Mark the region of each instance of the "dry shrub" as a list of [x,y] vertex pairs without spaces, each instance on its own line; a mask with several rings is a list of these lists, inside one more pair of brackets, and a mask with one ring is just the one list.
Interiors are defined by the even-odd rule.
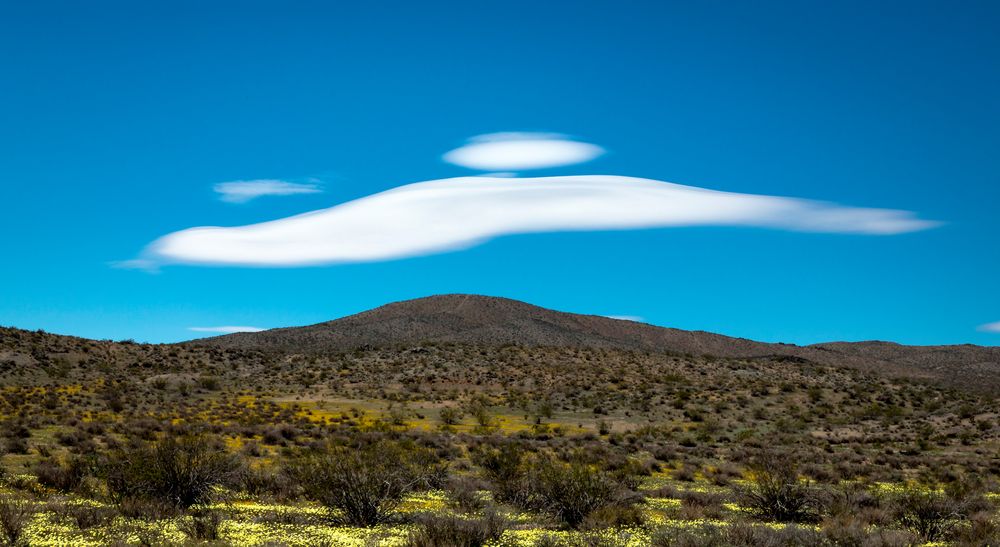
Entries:
[[458,510],[464,513],[474,513],[483,509],[487,502],[481,494],[481,490],[485,489],[481,481],[470,477],[453,477],[445,484],[445,490],[448,496],[450,504]]
[[146,520],[160,520],[174,517],[180,514],[181,510],[173,504],[162,500],[144,498],[128,497],[123,497],[116,500],[116,507],[119,514],[129,519]]
[[181,529],[187,536],[193,540],[207,540],[211,541],[218,540],[220,535],[220,527],[222,518],[219,512],[210,510],[193,511],[189,518],[184,520],[180,525]]
[[0,532],[4,541],[4,545],[15,546],[27,545],[24,535],[25,530],[35,512],[32,503],[26,500],[5,495],[0,497]]
[[597,509],[588,514],[579,527],[584,530],[597,530],[611,528],[637,528],[645,524],[645,516],[641,508],[634,505],[609,505]]
[[691,520],[695,520],[704,518],[715,519],[721,518],[723,509],[722,505],[725,500],[725,496],[721,493],[692,491],[683,491],[678,494],[681,502],[681,518]]
[[960,526],[964,519],[984,506],[981,496],[966,492],[942,491],[932,487],[918,485],[910,487],[892,500],[894,513],[902,525],[912,530],[929,542],[945,539]]
[[840,547],[907,547],[922,543],[916,535],[908,531],[900,530],[891,530],[873,527],[864,516],[856,517],[846,514],[841,514],[834,517],[829,517],[822,522],[821,531],[824,537],[830,544]]
[[957,546],[964,547],[969,547],[987,545],[1000,545],[1000,523],[997,522],[993,513],[988,511],[982,511],[972,515],[961,525],[954,530],[952,539]]
[[762,526],[755,526],[739,523],[735,523],[727,526],[704,525],[694,528],[665,528],[654,532],[650,545],[654,547],[813,547],[824,544],[824,539],[817,531],[807,528],[791,525],[778,529]]
[[279,500],[287,500],[293,498],[296,494],[296,488],[295,481],[283,470],[274,466],[247,466],[243,471],[240,477],[240,487],[244,493],[256,496],[269,496]]
[[499,539],[509,526],[509,522],[501,515],[495,511],[488,510],[481,519],[466,519],[455,516],[434,516],[423,519],[419,528],[410,534],[405,545],[409,547],[481,547]]
[[109,524],[116,517],[116,512],[114,508],[75,503],[56,503],[49,505],[49,509],[55,514],[72,521],[80,530],[85,530]]
[[95,464],[92,458],[75,456],[64,460],[54,458],[38,461],[33,470],[39,483],[45,486],[64,492],[68,492],[78,490],[86,477],[93,472]]

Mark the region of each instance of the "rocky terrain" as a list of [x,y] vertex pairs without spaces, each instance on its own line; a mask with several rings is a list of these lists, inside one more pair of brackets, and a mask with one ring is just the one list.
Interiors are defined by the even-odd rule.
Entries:
[[446,342],[477,345],[503,346],[610,348],[653,352],[674,355],[787,360],[798,362],[850,367],[877,373],[927,379],[944,385],[991,391],[1000,387],[1000,348],[969,345],[937,346],[907,346],[886,342],[833,342],[806,346],[766,343],[699,331],[687,331],[604,317],[557,312],[510,299],[472,295],[441,295],[390,304],[348,317],[308,326],[275,329],[257,333],[241,333],[199,340],[193,343],[228,348],[246,348],[308,353],[341,352],[363,347],[384,348],[427,342]]

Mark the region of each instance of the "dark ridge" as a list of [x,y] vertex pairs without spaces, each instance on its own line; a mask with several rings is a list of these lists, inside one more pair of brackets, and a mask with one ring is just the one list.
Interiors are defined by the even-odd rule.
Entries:
[[632,321],[554,311],[511,299],[475,295],[449,294],[392,303],[348,317],[308,326],[276,329],[257,333],[240,333],[198,340],[188,343],[228,348],[263,349],[294,353],[324,353],[352,351],[359,348],[386,348],[432,342],[495,346],[516,345],[535,347],[582,347],[632,350],[683,355],[768,359],[803,364],[814,363],[855,368],[878,373],[925,379],[959,387],[1000,388],[1000,348],[969,345],[939,346],[908,346],[887,342],[836,342],[805,346],[759,342],[704,332],[665,328]]

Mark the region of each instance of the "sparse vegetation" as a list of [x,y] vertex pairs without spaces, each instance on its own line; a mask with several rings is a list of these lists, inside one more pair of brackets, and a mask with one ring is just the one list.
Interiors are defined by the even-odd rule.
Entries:
[[509,526],[509,522],[500,514],[492,510],[486,512],[482,518],[470,519],[453,516],[434,516],[422,519],[417,530],[411,532],[406,542],[406,547],[482,547],[493,541],[500,539]]
[[332,509],[341,511],[349,523],[362,526],[372,526],[385,522],[407,494],[423,487],[436,471],[422,461],[418,452],[409,452],[395,443],[377,442],[363,447],[337,447],[327,450],[315,450],[289,463],[290,474],[296,479],[307,496]]
[[781,358],[726,358],[598,348],[436,343],[312,352],[185,345],[158,346],[85,340],[0,328],[0,442],[4,446],[0,527],[10,542],[93,544],[210,544],[395,545],[914,545],[929,541],[967,545],[996,545],[1000,406],[991,396],[857,370]]
[[756,456],[749,464],[746,483],[736,489],[737,499],[748,511],[761,520],[798,523],[814,521],[818,518],[821,505],[818,492],[799,476],[793,455],[770,450]]
[[34,512],[32,505],[29,501],[2,494],[0,498],[0,531],[4,545],[15,547],[28,544],[25,538],[25,529]]
[[204,436],[174,436],[170,435],[151,443],[138,443],[108,454],[104,472],[108,489],[112,499],[120,503],[125,500],[148,500],[185,508],[210,501],[214,487],[234,484],[240,472],[241,466],[236,456]]

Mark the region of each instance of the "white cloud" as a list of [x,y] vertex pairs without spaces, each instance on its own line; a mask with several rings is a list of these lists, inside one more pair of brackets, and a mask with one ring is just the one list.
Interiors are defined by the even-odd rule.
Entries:
[[233,203],[243,203],[262,196],[279,196],[318,193],[322,191],[315,183],[296,183],[279,180],[260,179],[262,180],[237,181],[225,182],[214,185],[213,190],[219,194],[222,201]]
[[612,319],[627,321],[638,322],[643,322],[644,318],[640,316],[630,315],[607,315],[603,317],[606,317]]
[[262,328],[250,326],[216,326],[214,327],[188,327],[188,330],[196,332],[218,333],[226,334],[244,332],[260,332],[266,330]]
[[160,262],[149,259],[138,258],[127,260],[109,262],[109,264],[112,268],[121,269],[127,269],[142,270],[151,273],[159,273]]
[[977,329],[981,331],[996,333],[1000,333],[1000,321],[996,322],[982,325]]
[[618,230],[686,226],[746,226],[812,232],[888,235],[921,230],[939,225],[906,211],[851,207],[793,198],[723,192],[647,179],[604,175],[531,178],[462,177],[410,184],[324,209],[263,223],[233,227],[196,227],[165,235],[149,245],[140,259],[152,263],[179,263],[213,265],[285,266],[382,261],[468,248],[505,234],[568,231]]
[[603,148],[593,144],[571,140],[562,135],[543,133],[495,133],[472,138],[466,145],[444,154],[443,159],[447,162],[473,169],[488,171],[515,171],[563,166],[589,161],[604,153]]

